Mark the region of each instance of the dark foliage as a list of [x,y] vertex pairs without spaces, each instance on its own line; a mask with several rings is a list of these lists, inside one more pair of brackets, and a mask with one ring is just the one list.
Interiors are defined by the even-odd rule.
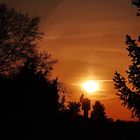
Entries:
[[[6,135],[7,139],[26,139],[24,140],[39,139],[84,139],[105,140],[111,139],[116,140],[133,139],[137,140],[140,138],[138,132],[140,128],[140,123],[131,123],[119,121],[115,122],[111,122],[106,119],[104,107],[100,102],[96,102],[94,108],[92,117],[97,119],[93,119],[85,118],[79,115],[80,107],[80,102],[71,102],[65,107],[65,89],[62,84],[58,82],[58,78],[51,78],[51,72],[56,61],[51,58],[51,56],[46,53],[42,54],[38,52],[37,47],[37,43],[43,33],[39,32],[39,17],[30,17],[26,15],[9,8],[4,4],[0,4],[0,78],[1,98],[4,102],[3,106],[4,112],[8,118],[5,125],[7,128]],[[83,96],[81,96],[82,101]],[[60,94],[61,91],[62,97]]]
[[140,0],[132,0],[132,4],[136,6],[137,8],[137,16],[140,16]]
[[[128,34],[126,37],[126,42],[127,48],[126,48],[128,52],[128,56],[129,56],[131,60],[131,64],[128,68],[126,72],[127,74],[127,79],[120,74],[120,73],[116,71],[113,78],[114,84],[115,89],[117,90],[117,94],[120,98],[120,101],[121,99],[123,105],[128,107],[132,112],[132,117],[136,117],[136,118],[140,119],[140,47],[139,45],[140,41],[140,37],[137,38],[139,39],[132,39]],[[139,10],[140,12],[140,0],[132,0],[132,4],[136,6],[137,6],[138,10],[137,14],[138,16],[140,15]]]
[[77,117],[79,115],[80,111],[80,106],[81,106],[79,102],[68,102],[68,105],[67,105],[69,113],[72,115],[70,116]]
[[105,110],[104,105],[99,102],[101,101],[97,101],[96,101],[94,106],[93,104],[93,111],[91,113],[91,118],[95,121],[105,121],[106,119]]
[[6,4],[0,4],[0,74],[8,75],[14,72],[16,72],[25,64],[28,59],[35,59],[38,64],[38,68],[45,69],[50,70],[52,65],[50,64],[54,64],[54,61],[50,61],[50,57],[47,53],[43,54],[39,54],[37,48],[38,48],[38,44],[41,38],[43,33],[42,34],[39,30],[40,17],[31,17],[27,14],[23,14],[19,12],[12,8],[8,8]]
[[[122,77],[120,73],[116,72],[115,72],[113,80],[114,82],[115,89],[118,91],[117,94],[120,98],[122,102],[123,105],[128,107],[132,112],[132,117],[136,117],[140,119],[140,47],[138,46],[139,40],[135,40],[131,39],[131,37],[127,35],[126,38],[126,43],[127,47],[128,55],[131,59],[132,64],[131,64],[126,72],[128,76],[128,82],[123,76]],[[129,82],[129,87],[128,85]]]

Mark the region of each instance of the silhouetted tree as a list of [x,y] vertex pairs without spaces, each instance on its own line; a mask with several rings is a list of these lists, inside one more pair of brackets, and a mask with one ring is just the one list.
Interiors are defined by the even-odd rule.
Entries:
[[23,13],[17,11],[13,8],[8,8],[6,4],[0,4],[0,74],[8,74],[12,72],[17,70],[24,65],[24,63],[29,57],[33,57],[37,52],[37,46],[38,42],[41,38],[42,37],[42,33],[39,30],[40,17],[29,17],[29,15],[27,14],[21,14]]
[[[53,59],[52,59],[51,55],[46,52],[42,53],[40,53],[37,51],[38,52],[34,53],[35,54],[31,57],[26,58],[26,62],[25,60],[24,65],[25,69],[27,67],[31,69],[33,69],[36,74],[40,74],[47,79],[49,79],[51,75],[51,71],[52,71],[55,64],[56,64],[57,60]],[[16,73],[17,72],[13,73],[16,74]]]
[[23,14],[17,11],[13,8],[8,8],[6,4],[0,4],[0,82],[0,86],[1,90],[5,92],[5,110],[9,112],[22,112],[23,114],[23,119],[25,114],[31,118],[37,116],[35,115],[44,117],[47,115],[56,116],[59,110],[59,95],[62,90],[62,84],[58,83],[58,78],[53,79],[50,77],[53,67],[57,61],[50,56],[47,52],[40,53],[38,48],[38,44],[43,34],[39,30],[40,17],[31,17],[27,14]]
[[[131,37],[127,35],[126,38],[126,43],[127,47],[128,55],[131,59],[132,64],[131,64],[126,72],[128,76],[128,80],[122,76],[119,72],[115,72],[113,79],[115,88],[117,90],[117,94],[120,98],[120,101],[121,99],[123,105],[128,107],[132,112],[132,117],[136,117],[140,119],[140,46],[138,45],[139,41],[140,40],[135,40],[131,39]],[[129,87],[128,85],[129,82]]]
[[66,105],[65,104],[66,100],[65,99],[65,95],[62,95],[61,99],[58,101],[60,101],[59,104],[59,110],[61,111],[65,111],[66,109]]
[[80,101],[81,104],[84,98],[84,94],[83,93],[80,97],[79,101]]
[[[122,102],[122,104],[132,111],[132,117],[136,117],[140,119],[140,83],[140,47],[139,45],[140,41],[140,37],[137,38],[139,39],[132,39],[128,34],[126,37],[126,42],[127,48],[126,48],[128,52],[128,56],[130,57],[131,61],[132,64],[129,66],[127,71],[126,72],[128,77],[127,79],[120,74],[120,73],[116,71],[113,78],[114,83],[114,87],[117,91],[117,93],[116,93],[120,98],[120,99]],[[137,6],[138,10],[137,14],[138,16],[140,15],[139,10],[140,12],[140,0],[132,0],[132,4]]]
[[91,118],[95,121],[103,121],[107,118],[106,117],[105,113],[106,115],[104,105],[99,102],[101,101],[97,101],[96,101],[94,106],[93,104],[93,111],[91,113]]
[[15,74],[10,77],[6,79],[6,83],[2,82],[4,87],[2,88],[6,87],[6,95],[8,95],[7,98],[8,112],[22,112],[24,115],[29,114],[27,115],[31,120],[31,118],[40,117],[51,117],[49,118],[55,117],[57,116],[59,109],[59,90],[58,86],[59,86],[58,78],[49,80],[41,73],[43,72],[36,72],[36,63],[29,61],[29,63],[27,63],[20,69],[18,74]]
[[68,102],[68,105],[67,106],[70,113],[73,117],[75,117],[79,115],[80,109],[81,104],[78,102]]
[[140,0],[132,0],[132,4],[136,6],[138,8],[137,11],[137,16],[140,16]]

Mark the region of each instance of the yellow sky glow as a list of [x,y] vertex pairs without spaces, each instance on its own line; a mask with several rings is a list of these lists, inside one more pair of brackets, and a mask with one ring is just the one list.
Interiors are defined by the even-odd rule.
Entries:
[[84,81],[83,85],[82,85],[84,90],[89,94],[95,94],[93,93],[99,90],[99,83],[95,82],[97,81],[91,80],[89,80],[85,82]]
[[108,116],[117,119],[132,120],[129,110],[123,106],[117,97],[118,97],[115,93],[112,78],[115,70],[117,70],[121,73],[124,74],[130,63],[126,50],[125,39],[126,34],[128,34],[135,38],[140,34],[140,19],[136,15],[136,8],[131,5],[131,0],[119,0],[115,1],[109,0],[101,0],[103,1],[95,0],[51,0],[43,1],[39,2],[38,0],[26,0],[22,1],[12,0],[6,0],[9,5],[13,6],[18,7],[19,10],[27,11],[29,14],[41,16],[42,20],[41,29],[45,34],[44,38],[41,43],[41,47],[47,50],[54,57],[59,61],[55,68],[53,72],[54,75],[59,77],[59,80],[66,84],[68,89],[70,89],[69,99],[78,101],[82,93],[82,89],[78,85],[72,83],[79,83],[85,81],[89,79],[93,79],[99,81],[103,79],[100,86],[99,90],[94,93],[96,97],[91,101],[99,100],[105,105],[106,111]]

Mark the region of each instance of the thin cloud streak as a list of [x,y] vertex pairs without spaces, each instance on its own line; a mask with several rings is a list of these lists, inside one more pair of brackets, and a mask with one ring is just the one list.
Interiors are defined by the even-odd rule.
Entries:
[[[100,80],[88,79],[91,80],[98,82],[112,82],[114,80]],[[81,83],[70,83],[73,85],[77,86],[81,85]]]
[[55,35],[49,36],[49,35],[44,38],[45,39],[49,40],[62,39],[76,39],[91,38],[95,38],[105,36],[109,36],[123,31],[112,31],[114,32],[103,33],[98,35],[96,34],[97,35],[93,34],[83,34],[85,33],[81,34],[82,33],[76,34],[78,35],[73,34],[69,36],[65,35],[66,36],[60,35]]

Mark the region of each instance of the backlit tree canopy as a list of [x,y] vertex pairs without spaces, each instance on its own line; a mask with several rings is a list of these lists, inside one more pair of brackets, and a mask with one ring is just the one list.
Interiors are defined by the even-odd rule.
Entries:
[[128,107],[132,112],[132,117],[136,117],[140,119],[140,48],[139,44],[140,40],[134,40],[129,36],[127,34],[126,39],[126,43],[127,47],[128,55],[129,56],[131,60],[131,64],[126,72],[128,77],[126,78],[123,77],[120,73],[116,71],[113,78],[115,89],[117,90],[117,94],[120,98],[122,102],[122,104]]
[[43,33],[40,32],[39,29],[40,18],[35,16],[31,17],[27,14],[24,14],[15,10],[16,9],[9,8],[4,4],[0,4],[0,74],[9,74],[18,70],[27,62],[35,61],[34,62],[34,64],[36,64],[37,71],[42,71],[44,75],[48,74],[48,71],[50,71],[56,61],[51,59],[51,56],[46,53],[42,54],[39,53],[37,49],[38,49],[38,44],[40,40],[42,37]]

